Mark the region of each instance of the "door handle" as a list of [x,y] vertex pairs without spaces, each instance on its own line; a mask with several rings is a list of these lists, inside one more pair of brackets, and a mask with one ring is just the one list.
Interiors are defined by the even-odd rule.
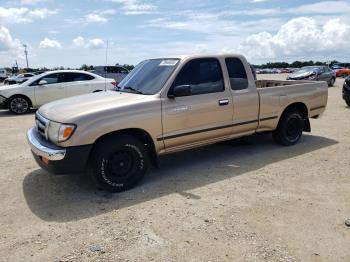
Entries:
[[224,106],[229,104],[229,99],[220,99],[218,102],[219,106]]

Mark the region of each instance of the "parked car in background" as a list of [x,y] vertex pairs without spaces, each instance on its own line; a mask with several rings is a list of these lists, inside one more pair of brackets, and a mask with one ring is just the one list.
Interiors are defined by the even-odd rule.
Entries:
[[2,81],[9,77],[10,74],[9,73],[5,68],[1,68],[0,71],[0,81]]
[[24,74],[19,74],[15,76],[9,77],[4,80],[4,84],[12,85],[15,84],[19,84],[23,83],[35,75],[32,73],[22,73]]
[[337,69],[336,72],[336,76],[339,77],[344,77],[344,78],[348,76],[350,76],[350,68],[344,68],[340,69]]
[[303,80],[322,81],[326,81],[329,87],[333,86],[336,80],[336,77],[334,72],[327,66],[306,66],[291,74],[287,77],[287,80]]
[[52,101],[68,97],[107,90],[115,88],[116,84],[115,79],[106,79],[98,75],[86,71],[70,70],[60,70],[56,71],[50,71],[36,76],[21,84],[2,86],[0,88],[0,108],[7,109],[16,114],[23,114],[27,112],[32,108],[37,108],[40,106]]
[[140,181],[152,163],[156,165],[158,156],[262,132],[271,132],[276,142],[285,146],[295,145],[302,136],[303,131],[311,132],[309,118],[316,117],[326,110],[328,91],[326,82],[298,81],[255,80],[251,69],[243,55],[221,55],[197,55],[144,60],[121,82],[115,92],[106,92],[65,99],[47,104],[36,112],[36,126],[27,131],[27,138],[35,159],[42,168],[52,173],[61,174],[69,174],[89,171],[98,186],[112,192],[120,192],[130,188]]
[[106,78],[113,78],[118,83],[120,83],[129,72],[128,70],[120,66],[96,66],[91,72]]
[[48,71],[37,71],[32,74],[37,75],[39,75]]
[[345,80],[343,86],[342,94],[343,98],[348,106],[350,107],[350,76],[348,76]]

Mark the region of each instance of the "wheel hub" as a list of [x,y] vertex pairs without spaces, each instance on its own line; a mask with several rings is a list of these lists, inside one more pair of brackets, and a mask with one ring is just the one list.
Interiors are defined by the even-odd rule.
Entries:
[[109,160],[108,163],[109,163],[108,167],[111,178],[118,178],[128,176],[133,167],[134,163],[133,155],[128,151],[124,150],[120,150],[112,155]]
[[293,118],[289,120],[287,126],[287,135],[290,140],[294,140],[298,138],[300,135],[300,120],[295,118]]

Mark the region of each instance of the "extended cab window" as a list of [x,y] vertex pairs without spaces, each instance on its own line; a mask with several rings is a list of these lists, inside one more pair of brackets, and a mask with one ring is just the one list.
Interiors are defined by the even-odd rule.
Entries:
[[207,58],[203,59],[195,59],[188,62],[181,70],[174,82],[174,86],[186,85],[190,85],[192,95],[204,94],[224,91],[224,85],[222,72],[220,64],[218,60],[214,58]]
[[230,80],[231,89],[234,90],[242,90],[248,88],[248,81],[246,73],[246,71],[242,62],[239,58],[226,58],[225,60]]
[[126,74],[129,72],[125,69],[121,67],[117,67],[117,73]]

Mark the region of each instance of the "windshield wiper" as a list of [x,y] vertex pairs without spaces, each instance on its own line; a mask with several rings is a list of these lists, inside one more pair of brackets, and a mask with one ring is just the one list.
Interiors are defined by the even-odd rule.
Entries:
[[145,94],[139,90],[129,86],[125,86],[123,89],[129,90],[135,93],[140,94]]

